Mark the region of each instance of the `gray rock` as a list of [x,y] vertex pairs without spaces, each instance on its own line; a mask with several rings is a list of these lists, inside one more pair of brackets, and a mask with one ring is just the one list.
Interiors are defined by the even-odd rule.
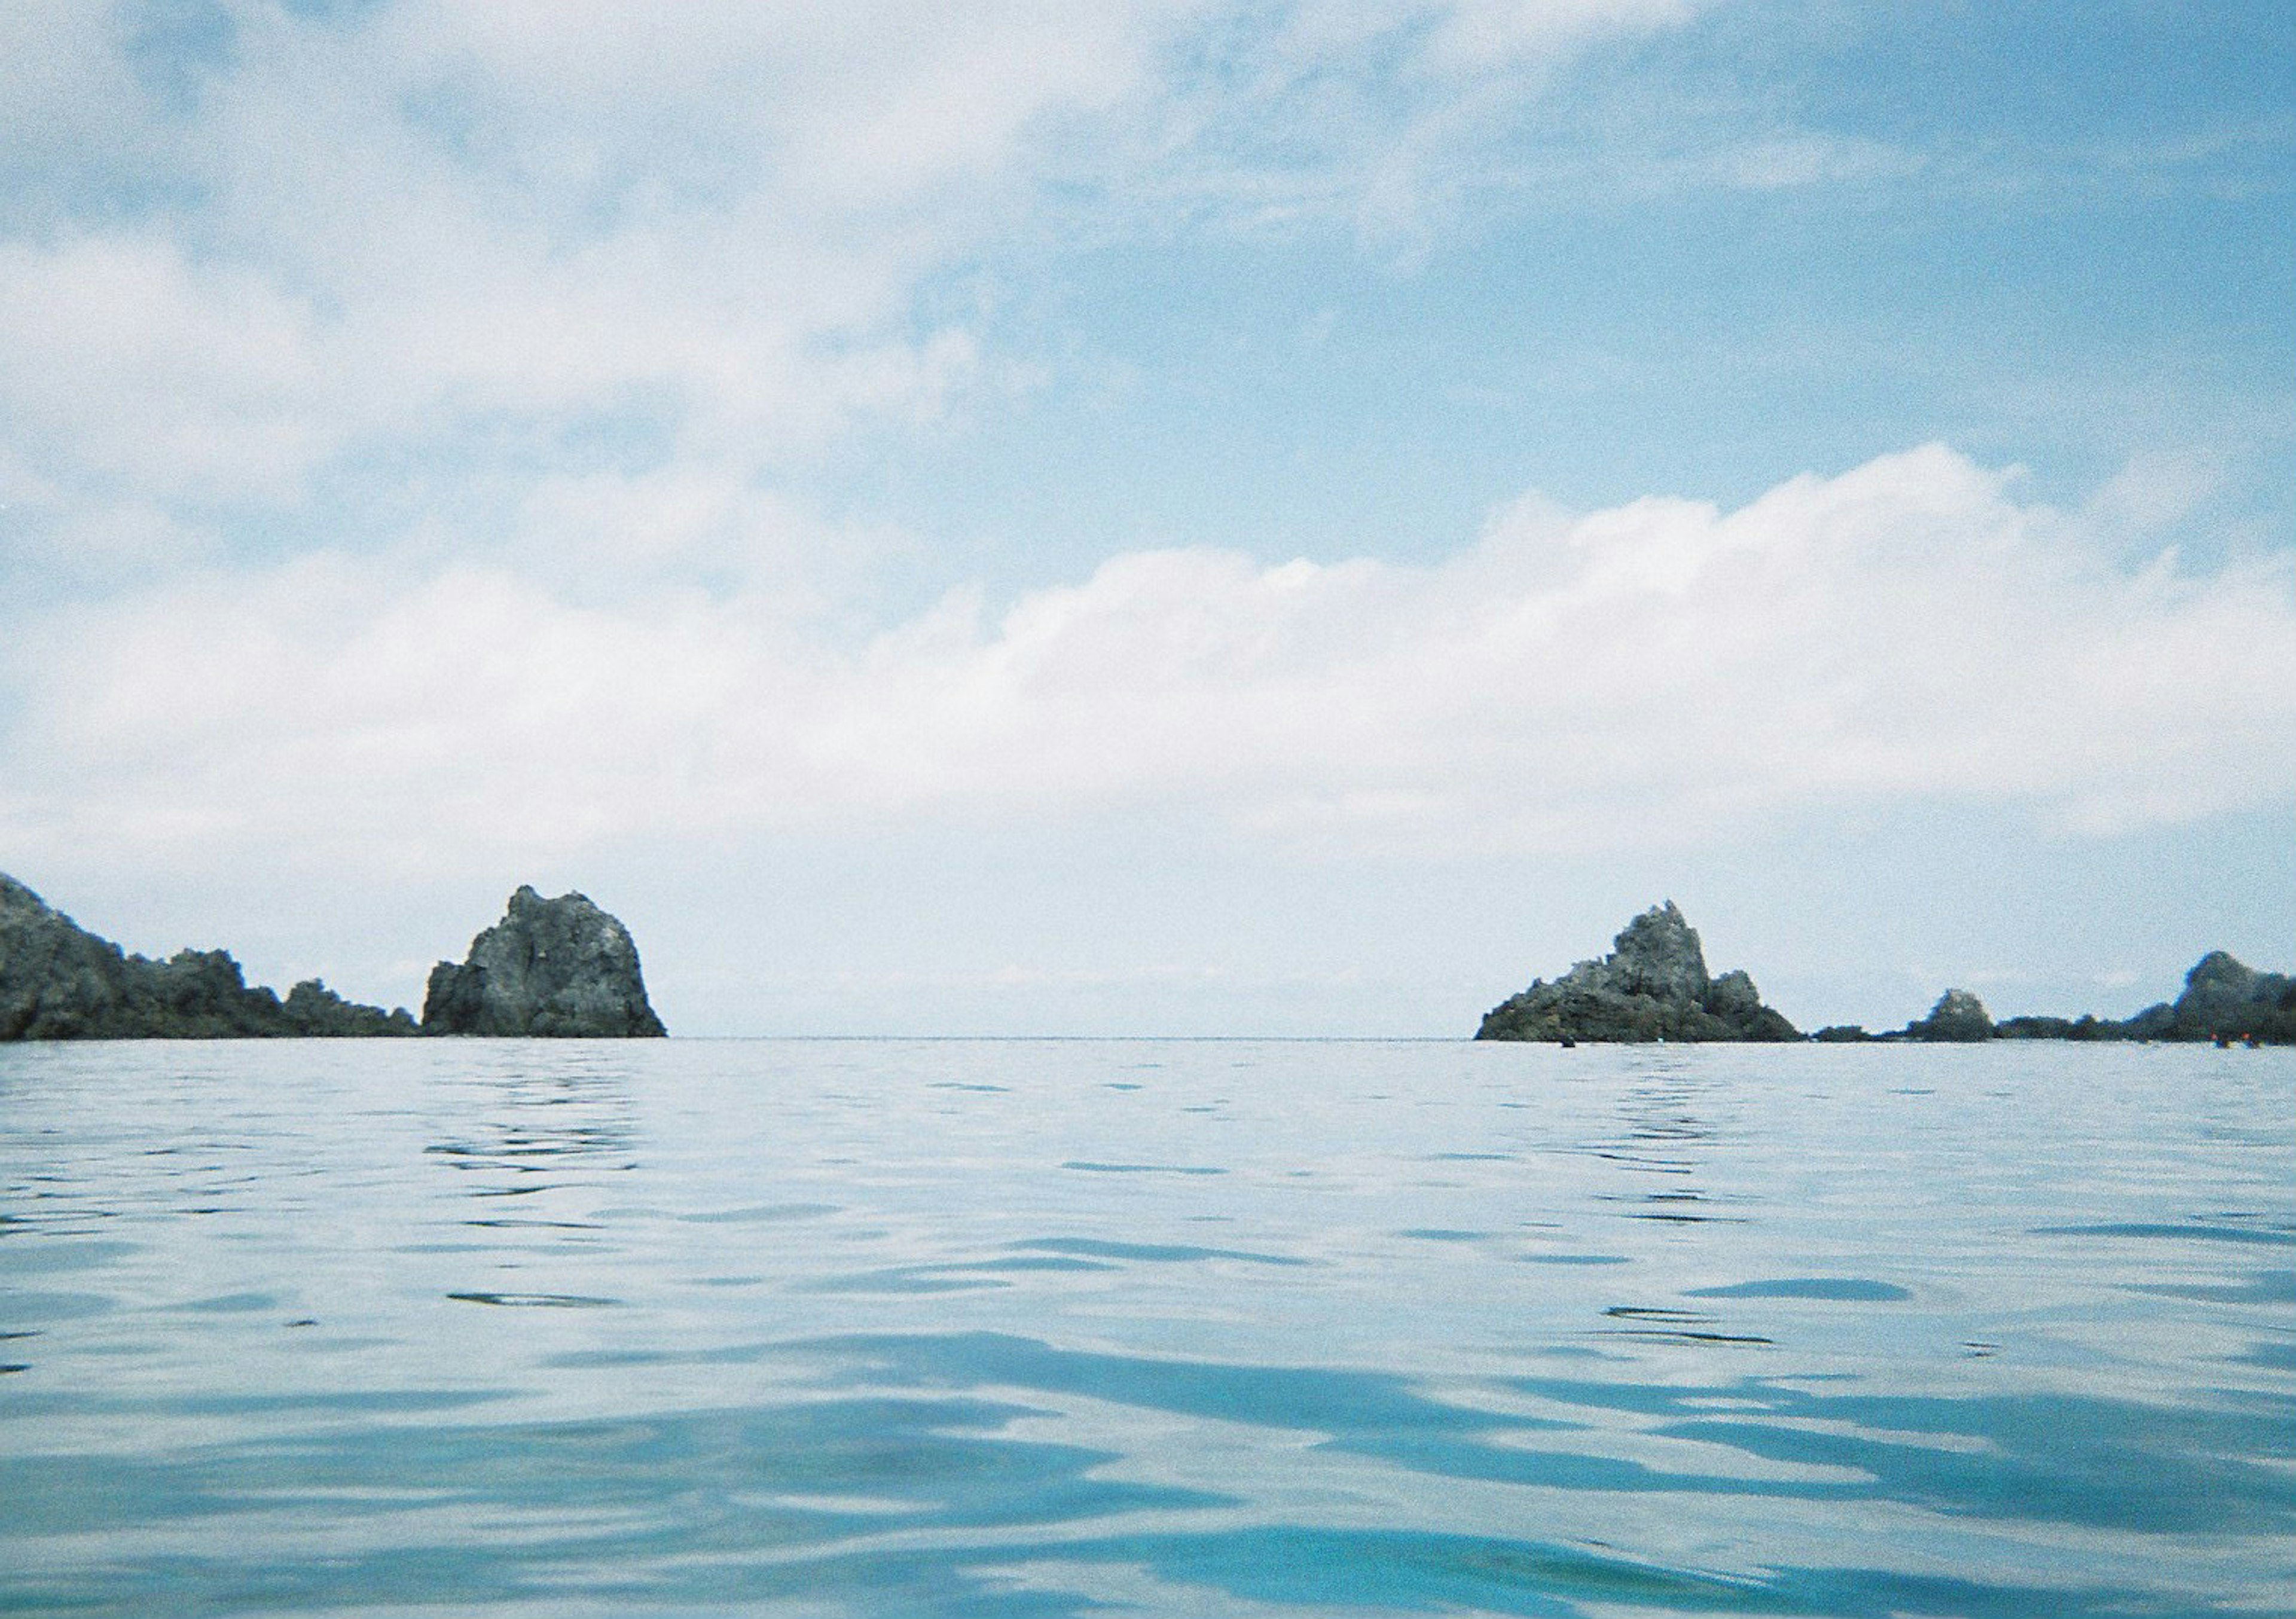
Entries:
[[1997,1034],[1993,1021],[1980,998],[1969,992],[1954,987],[1940,996],[1927,1017],[1909,1024],[1904,1032],[1904,1038],[1920,1042],[1971,1043],[1992,1040]]
[[439,962],[430,977],[422,1021],[425,1034],[566,1037],[658,1037],[667,1032],[647,1001],[636,946],[625,926],[578,893],[545,900],[530,887],[522,887],[512,896],[504,920],[476,936],[464,963]]
[[1484,1040],[1625,1042],[1792,1041],[1801,1037],[1787,1019],[1762,1003],[1751,977],[1740,969],[1710,977],[1698,935],[1670,900],[1636,917],[1616,936],[1612,953],[1599,961],[1582,961],[1553,984],[1540,980],[1486,1014],[1476,1037]]
[[[1614,953],[1602,963],[1592,963],[1595,982],[1615,993],[1681,1002],[1702,1002],[1711,986],[1698,935],[1670,900],[1635,918],[1614,940]],[[1753,986],[1742,971],[1734,977],[1749,990]]]
[[416,1032],[408,1014],[348,1003],[314,980],[298,986],[284,1005],[270,989],[247,985],[241,966],[226,952],[185,950],[160,962],[125,953],[117,945],[85,929],[12,879],[0,874],[0,1040],[273,1037],[292,1035],[398,1035]]

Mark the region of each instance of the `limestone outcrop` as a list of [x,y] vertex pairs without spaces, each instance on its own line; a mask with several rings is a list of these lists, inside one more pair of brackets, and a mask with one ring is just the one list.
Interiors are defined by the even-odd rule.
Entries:
[[409,1014],[348,1002],[315,979],[296,985],[284,1002],[270,989],[247,985],[241,965],[225,951],[183,951],[161,961],[134,955],[75,923],[20,882],[0,873],[0,1040],[23,1040],[411,1035],[417,1031]]
[[1763,1004],[1752,979],[1741,969],[1710,977],[1698,935],[1671,900],[1636,917],[1613,939],[1613,953],[1599,961],[1581,961],[1553,984],[1539,980],[1485,1014],[1477,1039],[1556,1042],[1696,1042],[1795,1041],[1801,1035],[1784,1016]]
[[430,976],[422,1021],[424,1034],[563,1037],[659,1037],[667,1032],[647,1001],[636,946],[625,926],[578,892],[546,900],[530,887],[521,887],[511,898],[504,919],[476,936],[464,963],[439,962]]

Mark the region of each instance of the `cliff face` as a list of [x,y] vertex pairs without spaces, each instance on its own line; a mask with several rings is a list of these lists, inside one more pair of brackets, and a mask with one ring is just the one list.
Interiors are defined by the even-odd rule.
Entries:
[[130,953],[79,927],[12,878],[0,874],[0,1039],[199,1038],[413,1034],[416,1027],[408,1014],[348,1003],[316,980],[297,985],[283,1003],[270,989],[248,986],[239,963],[223,951],[184,951],[160,962]]
[[1540,980],[1486,1014],[1476,1037],[1484,1040],[1626,1042],[1793,1041],[1800,1037],[1788,1019],[1762,1003],[1753,981],[1742,970],[1710,977],[1698,935],[1670,901],[1634,919],[1615,938],[1613,952],[1603,960],[1580,962],[1552,985]]
[[422,1025],[425,1034],[572,1037],[659,1037],[667,1032],[647,1001],[636,946],[624,925],[578,893],[545,900],[530,887],[521,887],[512,897],[504,920],[477,936],[464,963],[439,962],[430,977]]

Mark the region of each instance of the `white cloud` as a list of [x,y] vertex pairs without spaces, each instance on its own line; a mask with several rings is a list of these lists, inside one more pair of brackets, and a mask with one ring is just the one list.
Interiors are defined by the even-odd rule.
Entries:
[[[1144,92],[1160,31],[1186,8],[1160,0],[1078,8],[1014,4],[958,11],[903,0],[857,6],[385,5],[320,19],[246,0],[230,6],[231,45],[182,68],[180,95],[147,94],[128,66],[134,30],[105,7],[61,5],[1,26],[0,109],[11,157],[78,197],[31,221],[0,222],[0,456],[66,500],[305,509],[315,480],[357,455],[415,456],[511,429],[528,446],[601,415],[643,413],[684,458],[735,477],[801,460],[862,418],[933,416],[973,373],[978,343],[962,325],[914,319],[917,284],[1025,205],[1033,133]],[[78,173],[30,124],[45,120],[147,166],[125,192]]]
[[1084,7],[1016,0],[953,8],[922,0],[638,6],[408,0],[316,15],[264,0],[221,6],[228,37],[191,53],[139,44],[140,8],[44,3],[0,20],[0,138],[25,192],[49,185],[47,212],[0,220],[0,455],[91,510],[135,503],[312,512],[312,488],[359,456],[414,457],[509,430],[529,447],[605,414],[644,413],[685,460],[734,478],[786,469],[867,419],[934,417],[980,372],[980,340],[964,316],[921,318],[918,289],[1028,214],[1051,181],[1152,211],[1177,191],[1228,194],[1249,215],[1317,211],[1406,225],[1437,193],[1459,143],[1491,135],[1540,70],[1595,38],[1679,24],[1687,0],[1367,0],[1355,6],[1257,6],[1224,0],[1113,0]]
[[1437,567],[1260,565],[1217,551],[1118,555],[1078,585],[1029,593],[992,623],[965,597],[851,647],[804,633],[769,596],[650,591],[605,607],[545,598],[504,571],[455,566],[408,579],[390,562],[324,557],[63,612],[17,643],[9,676],[42,724],[18,745],[32,781],[0,829],[18,849],[100,843],[131,863],[221,847],[445,865],[513,852],[571,852],[604,839],[766,837],[778,829],[1013,814],[1087,816],[1146,804],[1205,814],[1282,845],[1579,849],[1718,838],[1812,812],[1925,798],[2018,803],[2070,830],[2114,830],[2287,801],[2296,777],[2296,571],[2284,557],[2185,576],[2164,560],[2131,572],[2080,519],[2014,498],[2013,479],[1937,446],[1883,458],[1836,478],[1797,478],[1736,511],[1658,498],[1571,519],[1534,501],[1502,514],[1479,543]]
[[334,447],[333,414],[320,408],[323,382],[307,310],[255,275],[190,266],[172,243],[149,236],[73,240],[39,249],[0,241],[0,411],[16,450],[63,477],[164,499],[201,499],[221,492],[291,496],[310,462]]

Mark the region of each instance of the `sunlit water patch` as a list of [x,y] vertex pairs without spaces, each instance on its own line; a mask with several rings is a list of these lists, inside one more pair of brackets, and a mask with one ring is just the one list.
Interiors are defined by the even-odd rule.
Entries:
[[2072,1047],[1559,1050],[1427,1043],[447,1042],[98,1046],[0,1049],[0,1612],[34,1614],[944,1615],[2296,1615],[2296,1064],[2290,1053]]

